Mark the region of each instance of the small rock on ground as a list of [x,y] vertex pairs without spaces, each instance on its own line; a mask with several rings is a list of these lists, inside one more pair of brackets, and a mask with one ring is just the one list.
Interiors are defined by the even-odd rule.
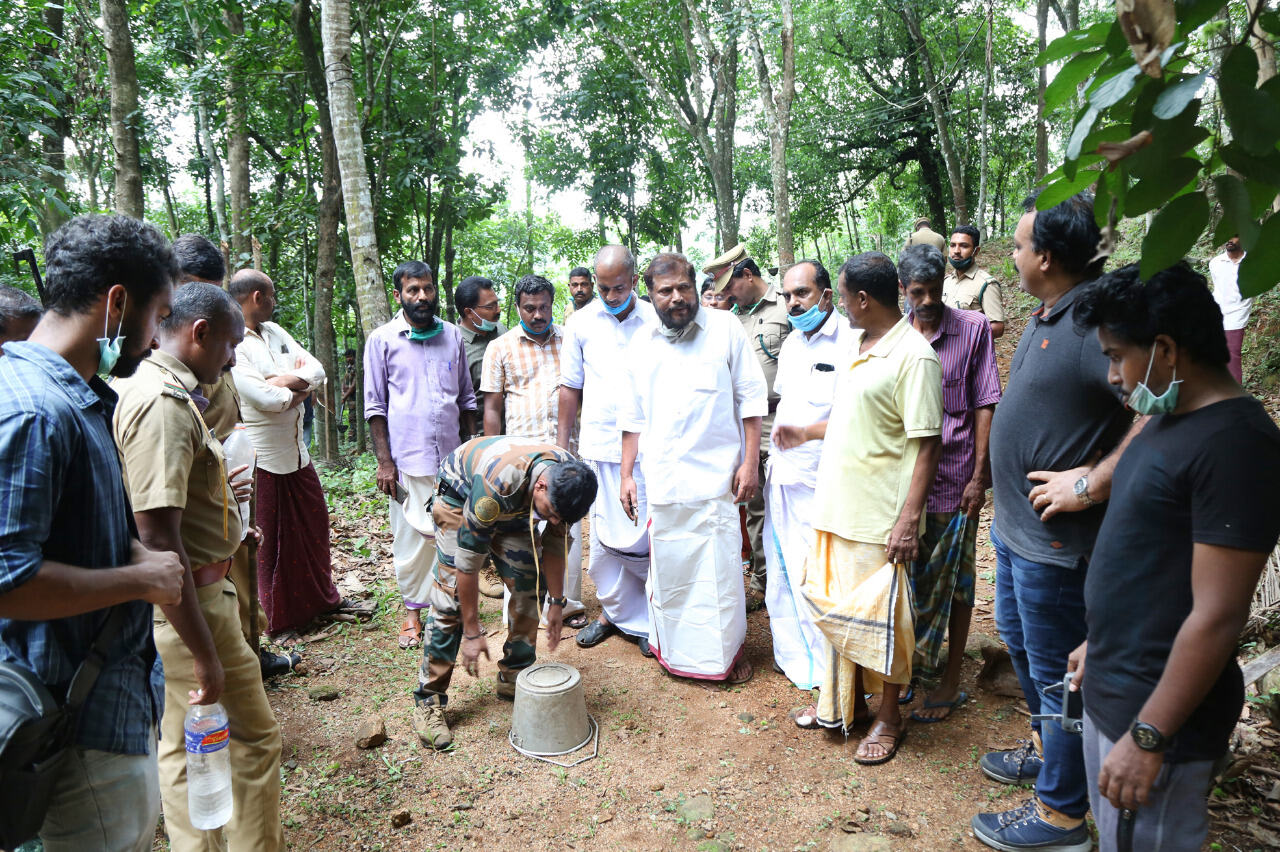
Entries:
[[408,810],[403,810],[393,813],[390,820],[393,828],[399,828],[409,824],[412,820],[412,816]]
[[686,800],[678,809],[679,816],[689,823],[695,823],[710,819],[714,816],[714,805],[712,799],[709,795],[697,795]]
[[385,720],[378,716],[369,716],[362,722],[356,733],[356,743],[358,748],[369,749],[382,745],[387,739]]
[[314,701],[331,701],[336,699],[341,695],[340,691],[336,686],[329,684],[319,684],[309,688],[307,693],[309,698]]
[[861,834],[853,834],[837,836],[829,846],[829,852],[892,852],[892,847],[889,839],[881,835]]

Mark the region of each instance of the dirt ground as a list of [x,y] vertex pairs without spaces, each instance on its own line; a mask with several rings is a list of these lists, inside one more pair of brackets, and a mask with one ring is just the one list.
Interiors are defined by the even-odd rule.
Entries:
[[[673,678],[617,636],[590,651],[577,648],[568,629],[556,654],[538,656],[567,662],[581,671],[588,710],[600,724],[599,757],[567,770],[521,756],[507,742],[512,706],[494,695],[495,663],[483,662],[479,681],[457,669],[448,708],[457,746],[444,754],[421,748],[409,724],[420,653],[397,648],[398,601],[391,575],[390,539],[380,498],[370,497],[359,517],[333,515],[334,565],[344,592],[371,594],[382,603],[371,624],[340,624],[302,638],[306,673],[287,676],[270,685],[269,694],[284,731],[283,808],[290,848],[323,850],[446,849],[910,850],[985,849],[970,835],[969,820],[978,811],[1012,808],[1030,794],[986,780],[976,764],[987,749],[1009,747],[1029,732],[1024,703],[977,688],[978,659],[965,659],[965,686],[971,700],[943,724],[911,724],[898,758],[881,767],[861,767],[852,760],[857,738],[797,729],[787,715],[810,698],[771,669],[769,622],[765,611],[750,615],[746,650],[757,676],[742,687],[724,687]],[[1280,770],[1274,734],[1252,718],[1237,778],[1215,790],[1213,849],[1248,850],[1280,847],[1280,804]],[[987,538],[989,507],[979,537],[977,604],[973,631],[995,638],[992,583],[995,561]],[[357,728],[371,716],[385,720],[388,740],[378,748],[356,748]],[[1000,349],[1002,374],[1025,318],[1028,300],[1020,298]],[[492,650],[500,654],[502,635],[499,601],[481,599]],[[584,576],[584,597],[592,618],[600,611],[589,579]]]

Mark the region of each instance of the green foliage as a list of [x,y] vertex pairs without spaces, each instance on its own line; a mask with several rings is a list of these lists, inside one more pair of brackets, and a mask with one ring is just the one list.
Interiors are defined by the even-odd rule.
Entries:
[[1067,141],[1064,161],[1037,202],[1041,210],[1085,187],[1094,186],[1100,223],[1115,227],[1117,217],[1138,217],[1156,211],[1141,247],[1141,273],[1144,279],[1188,255],[1205,238],[1217,246],[1236,233],[1249,254],[1240,268],[1240,289],[1245,296],[1254,296],[1280,283],[1280,220],[1271,210],[1280,186],[1280,80],[1273,67],[1260,75],[1258,56],[1249,42],[1250,29],[1272,43],[1280,32],[1280,16],[1268,11],[1255,21],[1221,18],[1226,0],[1183,0],[1173,5],[1177,20],[1177,40],[1162,49],[1158,72],[1150,77],[1136,62],[1118,22],[1098,24],[1057,38],[1037,59],[1043,63],[1066,59],[1045,94],[1057,105],[1075,94],[1083,99]]

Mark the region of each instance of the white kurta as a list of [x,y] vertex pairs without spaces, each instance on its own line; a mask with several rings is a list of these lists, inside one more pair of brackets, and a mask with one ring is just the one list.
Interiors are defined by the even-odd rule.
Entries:
[[[813,440],[787,451],[771,446],[765,506],[764,537],[767,571],[765,603],[769,613],[775,663],[797,687],[808,690],[818,685],[827,655],[826,642],[801,596],[800,583],[806,558],[812,549],[814,536],[810,518],[822,443]],[[827,419],[832,408],[837,367],[855,336],[844,317],[834,312],[812,336],[799,331],[789,335],[780,352],[775,389],[781,398],[776,412],[775,425],[804,426]]]
[[597,497],[592,507],[589,570],[606,619],[629,636],[646,637],[650,631],[645,589],[649,560],[648,518],[643,471],[638,465],[635,474],[640,506],[636,523],[626,516],[619,499],[621,442],[617,411],[628,404],[629,386],[625,378],[625,356],[630,342],[637,333],[657,322],[652,305],[637,298],[630,314],[620,321],[604,309],[602,300],[594,300],[567,320],[561,352],[561,385],[582,390],[578,454],[594,468],[598,483]]
[[672,342],[655,326],[637,333],[625,355],[632,403],[619,417],[622,431],[640,433],[640,465],[646,480],[650,519],[651,561],[647,590],[651,625],[650,645],[664,667],[676,675],[721,680],[729,675],[745,641],[746,618],[740,556],[740,531],[731,489],[733,475],[743,459],[742,419],[767,414],[767,383],[740,323],[732,315],[701,308],[695,317],[696,330],[682,340]]

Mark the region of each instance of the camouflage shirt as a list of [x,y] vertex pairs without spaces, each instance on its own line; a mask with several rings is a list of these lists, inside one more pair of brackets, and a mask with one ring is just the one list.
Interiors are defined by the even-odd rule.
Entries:
[[[441,497],[449,506],[461,506],[463,519],[458,535],[458,547],[476,553],[488,552],[493,533],[528,527],[532,504],[533,485],[548,466],[575,459],[571,453],[553,445],[516,437],[495,436],[475,438],[463,444],[445,457],[440,466]],[[546,532],[553,533],[545,541],[559,550],[563,548],[567,529],[561,524],[547,527]]]

